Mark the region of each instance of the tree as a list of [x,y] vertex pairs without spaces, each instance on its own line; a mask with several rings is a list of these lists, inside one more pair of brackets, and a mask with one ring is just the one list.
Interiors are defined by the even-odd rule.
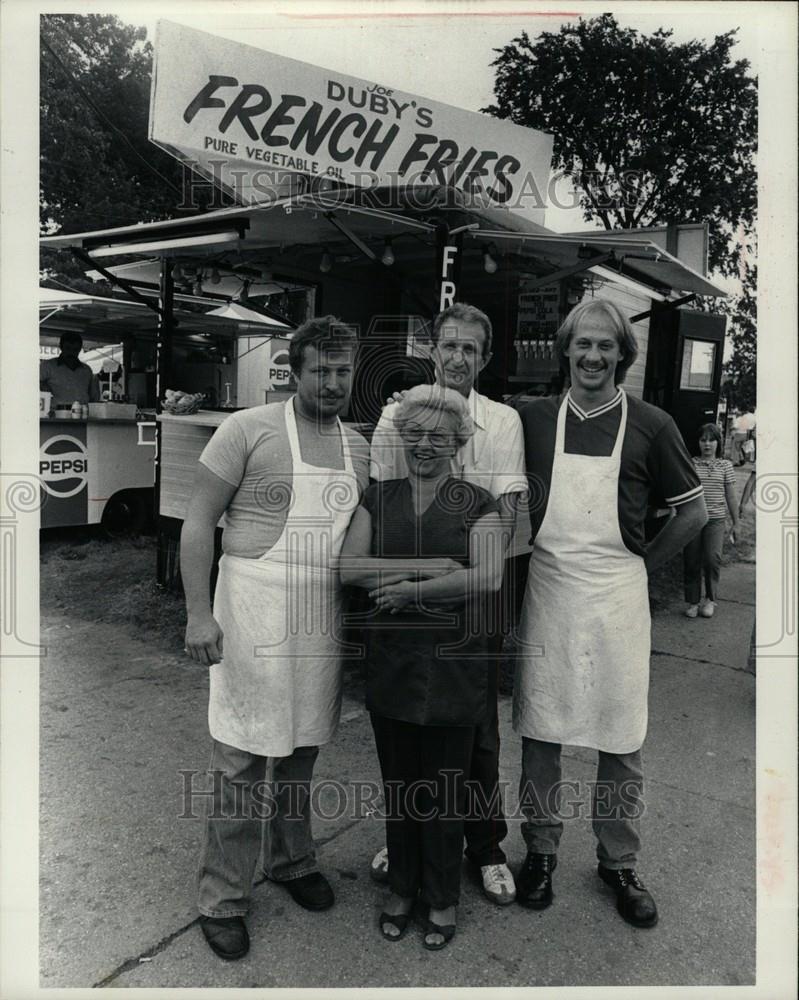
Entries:
[[[173,217],[182,209],[182,167],[175,159],[148,141],[148,124],[152,53],[145,28],[128,25],[112,15],[59,14],[42,16],[40,39],[40,231],[44,233],[85,231]],[[77,290],[88,290],[80,268],[61,254],[43,251],[42,264],[47,274]],[[191,215],[209,202],[210,191],[204,202],[191,209]],[[102,287],[93,286],[92,294],[102,294]]]
[[542,32],[533,43],[525,32],[496,52],[495,104],[483,111],[554,135],[553,164],[574,182],[586,221],[600,220],[606,229],[643,227],[680,222],[707,222],[709,226],[709,269],[742,280],[743,293],[721,307],[731,317],[732,357],[726,370],[737,405],[755,406],[756,300],[756,236],[757,180],[754,161],[757,145],[757,83],[746,60],[732,60],[735,31],[716,36],[710,45],[696,40],[678,45],[670,40],[672,32],[662,29],[649,36],[619,26],[612,13],[562,26],[558,33]]
[[724,366],[725,380],[723,390],[728,399],[730,406],[745,412],[755,410],[757,405],[756,358],[757,305],[755,292],[757,281],[757,267],[752,267],[752,273],[744,283],[744,292],[726,308],[730,322],[730,335],[732,346],[732,353],[730,359]]
[[500,118],[554,134],[554,165],[575,182],[586,221],[600,220],[606,229],[642,227],[679,222],[709,222],[709,266],[728,276],[736,273],[753,247],[757,192],[754,159],[757,137],[757,87],[746,60],[732,61],[735,31],[717,36],[710,45],[697,40],[678,45],[670,40],[672,32],[661,29],[650,36],[620,26],[611,13],[562,26],[558,33],[542,32],[534,43],[525,32],[496,52],[495,104],[484,110]]

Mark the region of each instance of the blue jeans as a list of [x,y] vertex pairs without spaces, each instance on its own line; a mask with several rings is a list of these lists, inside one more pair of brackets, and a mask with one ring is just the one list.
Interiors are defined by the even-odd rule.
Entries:
[[726,526],[726,518],[715,518],[708,521],[701,530],[685,547],[683,551],[684,589],[685,600],[689,604],[698,604],[701,597],[703,577],[705,585],[705,597],[711,601],[717,601],[721,562]]
[[[213,799],[207,801],[205,828],[199,873],[198,910],[206,916],[227,917],[247,914],[256,867],[263,842],[264,871],[272,881],[289,881],[317,870],[311,827],[310,784],[319,747],[297,747],[289,757],[271,758],[256,755],[214,740],[209,771],[220,772],[215,779]],[[271,764],[272,780],[267,777]]]
[[[639,825],[644,806],[641,750],[626,754],[598,753],[597,779],[592,797],[592,823],[597,842],[596,857],[604,867],[612,869],[635,868],[640,845]],[[520,788],[520,808],[525,817],[522,831],[528,851],[543,854],[556,854],[563,830],[563,816],[573,817],[572,808],[561,799],[558,809],[558,790],[561,780],[561,745],[523,737],[522,774]],[[567,782],[561,791],[574,793],[574,787]],[[578,802],[582,802],[583,796],[577,795]]]

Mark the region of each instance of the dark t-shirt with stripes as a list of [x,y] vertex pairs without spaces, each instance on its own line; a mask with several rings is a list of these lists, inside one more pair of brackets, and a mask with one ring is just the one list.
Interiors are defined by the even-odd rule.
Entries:
[[[646,546],[644,524],[649,507],[678,506],[702,495],[702,486],[693,463],[674,421],[666,411],[628,395],[627,429],[622,449],[618,491],[618,514],[621,534],[626,548],[638,555],[644,555]],[[526,465],[530,490],[530,512],[533,540],[543,522],[550,488],[558,411],[561,401],[553,396],[529,404],[520,410],[524,433]],[[607,405],[587,414],[568,397],[564,448],[567,453],[598,456],[611,456],[619,428],[621,415],[621,391]]]

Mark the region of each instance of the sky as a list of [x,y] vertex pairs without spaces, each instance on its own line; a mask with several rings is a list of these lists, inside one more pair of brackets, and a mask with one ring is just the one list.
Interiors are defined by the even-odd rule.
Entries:
[[[127,3],[119,15],[128,22],[146,26],[149,39],[154,42],[157,20],[161,17],[269,51],[477,112],[493,101],[493,50],[506,44],[525,30],[532,39],[543,31],[557,32],[564,23],[612,9],[621,25],[649,34],[662,27],[673,30],[673,41],[683,42],[696,38],[710,41],[718,34],[737,28],[739,40],[733,50],[736,57],[749,60],[753,73],[767,53],[761,53],[759,30],[766,4],[714,2],[546,4],[546,11],[538,11],[536,4],[509,0],[451,3],[421,2],[329,2],[260,3],[255,0],[185,3],[179,0],[157,3]],[[579,208],[549,207],[544,224],[559,232],[602,227],[600,223],[586,223]]]
[[[536,13],[536,4],[502,2],[501,13],[494,12],[498,5],[492,2],[448,4],[415,4],[423,10],[419,14],[399,13],[396,4],[375,2],[355,14],[344,14],[344,3],[270,5],[259,14],[257,3],[228,3],[216,14],[208,4],[185,4],[169,0],[159,4],[156,17],[150,5],[141,5],[142,19],[133,16],[139,5],[131,3],[123,19],[146,26],[152,40],[158,16],[281,54],[471,110],[478,110],[493,101],[493,49],[508,43],[524,29],[532,39],[542,31],[557,31],[562,24],[620,6],[616,4],[547,5],[546,13]],[[758,26],[765,5],[742,3],[701,3],[677,2],[668,4],[629,3],[614,11],[621,25],[650,33],[661,27],[674,30],[673,40],[683,42],[697,37],[708,41],[727,30],[740,28],[735,55],[749,60],[755,70],[759,61]],[[347,11],[358,5],[347,3]]]

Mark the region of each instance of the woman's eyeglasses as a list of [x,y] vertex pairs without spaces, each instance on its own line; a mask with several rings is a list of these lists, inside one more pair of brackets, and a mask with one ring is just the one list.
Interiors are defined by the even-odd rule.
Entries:
[[434,447],[444,447],[452,443],[452,435],[445,432],[431,432],[420,428],[408,427],[406,426],[400,431],[402,439],[409,444],[416,444],[420,442],[423,437],[427,436],[429,443]]

